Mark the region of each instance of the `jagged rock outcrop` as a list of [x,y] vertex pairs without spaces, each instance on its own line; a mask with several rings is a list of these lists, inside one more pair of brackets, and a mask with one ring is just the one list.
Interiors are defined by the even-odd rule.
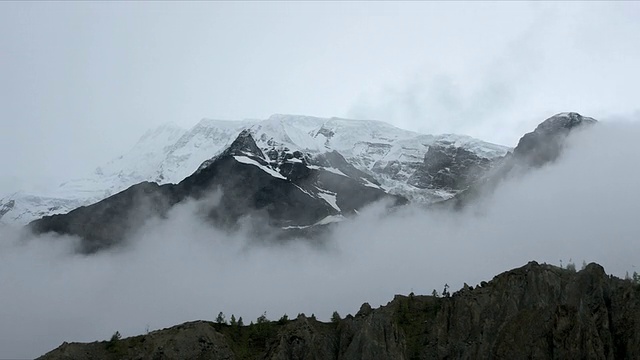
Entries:
[[[588,358],[597,359],[631,359],[640,357],[640,285],[607,276],[601,266],[593,263],[577,273],[547,265],[542,265],[532,262],[525,266],[500,275],[484,287],[459,291],[442,303],[442,307],[433,320],[437,332],[425,337],[426,343],[437,345],[438,350],[435,358],[505,358],[516,359],[525,358],[548,359]],[[433,358],[432,354],[422,352],[421,357]]]
[[398,295],[387,305],[374,310],[366,303],[355,316],[349,315],[335,323],[323,323],[302,315],[292,321],[267,322],[246,326],[216,324],[204,322],[190,323],[140,336],[121,340],[115,343],[65,344],[45,355],[40,359],[112,359],[116,350],[119,359],[183,359],[185,354],[196,354],[198,359],[330,359],[335,360],[396,359],[640,359],[640,284],[607,275],[602,267],[592,262],[579,272],[531,262],[524,266],[501,274],[475,287],[467,286],[447,297]]

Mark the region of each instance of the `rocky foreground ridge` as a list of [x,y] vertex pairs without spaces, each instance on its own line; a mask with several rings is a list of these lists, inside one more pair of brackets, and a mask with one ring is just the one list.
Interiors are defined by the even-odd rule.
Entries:
[[90,343],[65,343],[39,359],[311,359],[640,359],[640,283],[607,275],[600,265],[592,263],[577,272],[531,261],[525,266],[501,274],[475,287],[465,285],[463,289],[443,297],[410,295],[406,296],[397,295],[385,306],[373,310],[366,302],[355,316],[349,315],[338,321],[327,323],[302,315],[293,320],[265,321],[247,326],[221,324],[203,321],[192,322],[130,338]]

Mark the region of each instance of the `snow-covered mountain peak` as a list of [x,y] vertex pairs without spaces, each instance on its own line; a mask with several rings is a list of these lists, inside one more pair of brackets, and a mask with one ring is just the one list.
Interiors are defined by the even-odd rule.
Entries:
[[119,157],[97,168],[94,173],[84,178],[71,180],[45,194],[31,194],[28,203],[35,204],[36,198],[56,199],[56,206],[50,206],[43,200],[37,210],[23,216],[15,211],[32,205],[20,205],[17,197],[0,198],[0,206],[14,200],[13,208],[6,213],[3,220],[19,219],[22,223],[30,221],[44,213],[66,212],[76,206],[93,203],[141,182],[149,181],[161,184],[178,183],[199,169],[204,162],[213,158],[229,147],[243,130],[248,130],[265,159],[310,159],[331,151],[336,151],[358,170],[364,172],[388,191],[416,200],[434,201],[452,194],[432,196],[434,189],[417,189],[406,182],[425,159],[425,155],[432,144],[443,143],[464,148],[484,158],[492,158],[504,155],[510,148],[484,142],[470,137],[450,134],[442,135],[426,135],[401,129],[381,121],[371,120],[355,120],[294,115],[275,114],[264,120],[244,120],[238,121],[203,119],[187,131],[174,124],[166,124],[146,132],[131,150]]

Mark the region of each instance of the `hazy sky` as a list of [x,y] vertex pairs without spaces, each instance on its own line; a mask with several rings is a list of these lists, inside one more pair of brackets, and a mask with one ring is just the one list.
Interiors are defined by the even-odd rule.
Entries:
[[572,110],[601,119],[638,113],[637,86],[640,82],[640,2],[597,3],[453,2],[350,2],[0,2],[0,150],[4,155],[0,161],[0,188],[11,189],[23,183],[44,183],[80,176],[130,148],[146,129],[171,121],[188,128],[204,117],[227,119],[262,118],[278,113],[381,119],[402,127],[429,133],[456,132],[512,146],[522,134],[553,113]]

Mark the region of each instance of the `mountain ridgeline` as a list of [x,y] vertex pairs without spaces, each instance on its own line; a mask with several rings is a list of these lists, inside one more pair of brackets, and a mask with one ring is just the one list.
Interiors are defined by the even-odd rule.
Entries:
[[44,216],[66,213],[78,207],[90,205],[140,183],[176,184],[191,175],[202,163],[223,152],[243,130],[249,130],[255,142],[265,155],[299,152],[308,157],[316,158],[332,152],[338,152],[352,166],[376,179],[387,192],[405,197],[413,202],[428,203],[440,201],[454,195],[458,190],[429,185],[423,181],[413,181],[412,176],[421,165],[430,146],[441,146],[462,148],[486,159],[496,159],[507,153],[511,148],[489,143],[466,136],[453,134],[427,135],[397,128],[381,121],[367,120],[350,120],[335,118],[321,118],[293,115],[274,115],[265,120],[229,121],[204,119],[188,130],[169,124],[147,132],[130,151],[111,161],[96,168],[94,172],[82,178],[72,179],[45,191],[35,192],[17,192],[0,198],[0,224],[25,225]]
[[[436,140],[423,137],[404,139],[390,128],[390,134],[379,133],[384,126],[377,123],[375,133],[366,137],[379,142],[358,141],[349,147],[344,144],[350,136],[335,141],[347,156],[327,146],[338,134],[337,128],[331,131],[327,121],[317,130],[297,135],[289,128],[279,133],[271,128],[275,123],[268,123],[241,130],[234,141],[213,157],[203,162],[196,171],[176,184],[167,183],[141,182],[91,205],[79,207],[67,213],[45,216],[30,223],[27,227],[36,234],[49,232],[79,236],[81,240],[78,252],[91,253],[121,244],[127,235],[138,230],[152,217],[165,217],[176,204],[194,200],[201,202],[202,215],[215,226],[232,231],[237,228],[241,219],[252,219],[261,224],[266,224],[278,239],[299,238],[315,238],[332,224],[353,216],[364,207],[378,201],[385,201],[390,206],[397,206],[426,199],[422,195],[439,196],[439,204],[461,208],[486,191],[493,191],[501,180],[555,160],[561,154],[565,139],[572,130],[597,121],[574,113],[561,113],[544,121],[534,131],[523,136],[516,148],[502,156],[495,156],[499,151],[496,147],[472,140],[447,137]],[[416,140],[424,149],[424,156],[418,161],[405,159],[415,154]],[[314,139],[304,147],[292,148],[306,139]],[[410,146],[400,145],[409,140]],[[432,198],[424,204],[435,203]],[[352,125],[343,121],[340,126]],[[326,151],[317,151],[324,145]]]
[[[53,232],[78,236],[82,238],[80,252],[90,253],[121,243],[127,234],[139,228],[151,217],[164,217],[174,205],[187,200],[200,200],[211,203],[205,210],[205,217],[218,227],[232,230],[241,218],[254,217],[266,220],[272,228],[279,229],[282,237],[304,235],[304,230],[316,226],[320,226],[353,214],[359,209],[372,202],[388,199],[393,206],[408,202],[401,196],[387,194],[372,178],[349,165],[339,153],[331,153],[318,158],[318,164],[329,165],[325,167],[312,164],[313,159],[304,156],[301,152],[275,151],[266,154],[258,148],[249,130],[243,130],[232,144],[220,154],[204,162],[196,172],[179,183],[159,185],[151,182],[140,183],[95,204],[73,210],[67,214],[49,216],[33,222],[28,226],[36,233]],[[207,196],[219,191],[220,199],[211,199]],[[354,176],[347,176],[342,170]]]
[[450,295],[441,296],[396,295],[388,305],[373,309],[365,302],[355,316],[349,315],[342,319],[335,315],[329,324],[301,314],[294,320],[269,321],[263,318],[249,326],[201,321],[188,323],[130,338],[90,343],[65,343],[40,358],[49,360],[76,359],[241,359],[299,360],[477,359],[640,359],[640,283],[635,280],[623,280],[606,274],[600,265],[591,263],[579,271],[531,262],[524,266],[501,274],[474,287],[467,285]]

